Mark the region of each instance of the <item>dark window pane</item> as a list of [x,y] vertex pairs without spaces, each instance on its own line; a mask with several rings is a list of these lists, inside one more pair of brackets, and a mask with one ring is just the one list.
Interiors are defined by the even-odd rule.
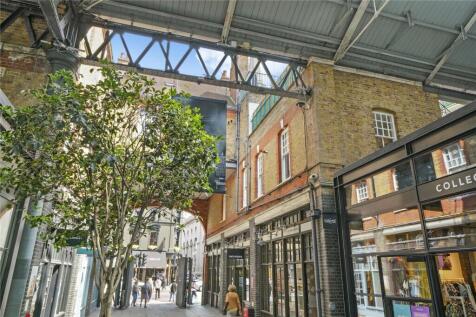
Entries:
[[313,263],[306,263],[305,266],[306,271],[306,275],[308,306],[308,316],[313,316],[311,317],[317,316],[316,290],[315,285],[315,279],[314,268]]
[[417,180],[419,184],[430,181],[470,168],[476,164],[476,134],[475,134],[448,144],[433,151],[425,154],[415,159],[415,163],[417,176]]

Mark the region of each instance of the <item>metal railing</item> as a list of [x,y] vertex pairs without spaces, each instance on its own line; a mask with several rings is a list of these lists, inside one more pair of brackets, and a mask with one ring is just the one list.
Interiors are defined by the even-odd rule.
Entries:
[[[252,131],[254,131],[264,119],[274,106],[281,100],[282,96],[272,95],[268,95],[259,105],[254,113],[251,121],[252,125]],[[287,66],[279,77],[276,81],[277,85],[282,87],[284,90],[288,90],[295,82],[295,76],[289,72],[289,66]],[[300,72],[303,70],[301,69],[296,70]]]

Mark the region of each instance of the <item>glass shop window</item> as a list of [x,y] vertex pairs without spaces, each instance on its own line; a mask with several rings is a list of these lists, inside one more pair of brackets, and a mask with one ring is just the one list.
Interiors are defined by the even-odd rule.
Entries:
[[434,317],[435,313],[432,304],[432,297],[426,265],[424,258],[420,256],[390,256],[381,258],[382,275],[386,299],[386,306],[394,313],[390,316],[417,316]]
[[261,281],[262,285],[261,290],[262,306],[262,310],[268,312],[273,313],[273,279],[272,250],[271,243],[266,243],[261,246]]
[[383,305],[382,294],[380,285],[379,270],[376,256],[354,256],[353,260],[355,288],[355,293],[359,316],[383,316]]
[[385,295],[390,296],[406,298],[410,298],[431,299],[431,293],[429,285],[429,281],[425,262],[417,258],[414,259],[412,256],[393,256],[389,257],[383,257],[381,260],[382,270],[382,274],[385,290]]
[[274,258],[275,262],[280,263],[284,262],[283,261],[283,251],[284,253],[283,246],[283,241],[277,241],[273,243],[274,253]]
[[415,163],[417,176],[417,180],[418,184],[431,181],[472,167],[476,164],[476,133],[467,137],[460,139],[433,151],[424,154],[415,159]]
[[453,252],[435,255],[435,259],[437,266],[439,277],[441,293],[443,301],[445,316],[450,317],[463,316],[461,317],[476,316],[476,252]]
[[476,192],[471,192],[462,195],[454,196],[423,205],[423,210],[428,234],[429,244],[430,248],[459,247],[463,247],[476,246]]
[[304,250],[303,259],[304,263],[305,283],[306,283],[305,288],[307,292],[307,304],[308,316],[317,316],[316,290],[315,285],[315,280],[314,263],[312,253],[312,237],[310,233],[307,233],[302,236]]
[[348,218],[352,219],[348,222],[351,237],[352,255],[358,255],[379,252],[422,249],[424,245],[421,222],[420,221],[419,212],[417,207],[411,207],[398,210],[383,212],[368,212],[368,216],[348,214]]
[[358,181],[346,187],[347,204],[351,206],[378,197],[410,187],[414,184],[410,163],[407,161],[366,178]]

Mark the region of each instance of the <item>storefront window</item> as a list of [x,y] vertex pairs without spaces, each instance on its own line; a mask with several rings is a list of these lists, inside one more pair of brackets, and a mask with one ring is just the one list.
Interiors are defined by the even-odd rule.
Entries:
[[297,305],[296,280],[296,267],[295,244],[295,240],[299,241],[299,237],[294,238],[290,238],[286,239],[286,262],[288,282],[288,290],[289,316],[296,316],[297,310]]
[[383,316],[383,304],[380,283],[379,270],[376,256],[357,256],[353,258],[355,290],[356,301],[358,305],[359,316]]
[[417,176],[417,180],[418,184],[431,181],[469,168],[476,164],[476,134],[464,138],[453,142],[431,152],[425,154],[415,159],[415,163]]
[[[317,315],[316,289],[315,285],[315,281],[314,264],[312,254],[312,240],[311,235],[312,234],[308,233],[302,236],[303,241],[305,253],[304,254],[304,261],[306,281],[307,300],[308,306],[307,304],[308,316],[311,317],[316,317]],[[302,316],[301,314],[298,316]]]
[[272,289],[273,291],[272,258],[272,251],[270,243],[266,243],[261,246],[261,280],[262,284],[261,291],[261,296],[263,300],[263,305],[262,310],[263,310],[272,314],[274,310],[273,309],[273,296]]
[[461,317],[476,316],[476,252],[454,252],[450,253],[439,254],[434,257],[437,264],[445,315],[447,317]]
[[358,181],[346,187],[346,194],[347,204],[350,206],[357,204],[394,192],[404,189],[413,185],[413,179],[410,164],[408,161],[395,166]]
[[432,248],[457,247],[463,247],[476,246],[476,191],[462,195],[455,196],[426,204],[423,207],[429,242],[429,246]]
[[400,297],[405,298],[410,298],[431,299],[431,294],[429,284],[427,271],[425,262],[421,257],[405,256],[393,256],[389,257],[383,257],[381,260],[383,281],[384,283],[386,296]]
[[398,250],[422,249],[424,245],[421,222],[420,221],[419,211],[417,207],[413,207],[387,212],[377,213],[373,216],[369,217],[359,217],[351,215],[356,219],[349,222],[349,227],[351,235],[352,254],[360,254]]
[[276,311],[278,317],[285,316],[286,295],[285,282],[285,272],[283,262],[283,241],[277,241],[273,243],[273,252],[275,263],[275,283],[276,305]]

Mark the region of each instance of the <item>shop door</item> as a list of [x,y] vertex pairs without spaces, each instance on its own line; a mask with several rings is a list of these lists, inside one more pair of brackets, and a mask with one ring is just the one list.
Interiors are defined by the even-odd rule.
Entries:
[[432,297],[428,274],[427,263],[424,256],[417,256],[412,255],[408,256],[383,256],[379,257],[379,268],[381,279],[385,316],[396,317],[431,317],[435,316],[434,308],[432,304]]
[[234,281],[235,285],[241,301],[242,301],[246,298],[245,275],[245,271],[243,267],[237,267],[235,268]]

